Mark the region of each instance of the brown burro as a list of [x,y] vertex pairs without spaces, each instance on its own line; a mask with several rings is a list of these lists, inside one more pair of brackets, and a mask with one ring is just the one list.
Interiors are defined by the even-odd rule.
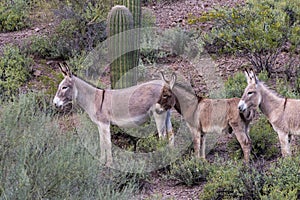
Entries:
[[140,84],[129,88],[113,90],[107,89],[100,89],[95,87],[72,74],[67,65],[60,65],[61,72],[63,73],[64,77],[59,86],[53,101],[56,106],[61,108],[70,103],[76,103],[87,113],[92,121],[98,126],[100,142],[100,161],[108,166],[109,166],[113,163],[111,147],[112,148],[110,129],[110,125],[114,124],[120,127],[125,127],[127,128],[136,127],[146,122],[152,114],[155,120],[158,132],[160,137],[168,136],[170,146],[173,146],[174,142],[174,136],[171,122],[170,109],[175,105],[175,99],[171,91],[176,80],[176,75],[173,73],[171,81],[166,81],[162,75],[162,80],[156,80]]
[[245,112],[241,114],[237,108],[239,98],[222,99],[213,99],[197,97],[190,89],[178,83],[176,83],[172,90],[173,93],[176,97],[175,109],[182,115],[188,126],[193,136],[193,142],[195,154],[196,157],[201,157],[205,159],[205,145],[206,135],[212,133],[224,133],[232,131],[240,144],[243,151],[245,161],[249,163],[251,147],[251,141],[249,135],[249,124],[255,113],[254,110]]
[[246,110],[260,108],[261,112],[265,115],[275,131],[277,132],[281,146],[281,152],[283,157],[291,155],[290,146],[289,135],[300,135],[300,99],[292,99],[281,97],[273,91],[268,88],[264,83],[260,81],[252,70],[248,71],[246,69],[245,74],[248,84],[240,101],[238,107],[241,112],[248,111]]

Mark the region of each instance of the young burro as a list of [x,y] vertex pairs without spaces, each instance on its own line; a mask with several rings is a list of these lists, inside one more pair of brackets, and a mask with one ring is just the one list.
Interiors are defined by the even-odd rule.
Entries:
[[175,109],[183,116],[193,136],[193,142],[195,154],[196,157],[201,157],[205,159],[205,152],[206,138],[207,134],[218,133],[224,133],[232,131],[240,144],[244,154],[244,159],[247,163],[250,159],[251,143],[249,135],[249,124],[254,115],[253,110],[249,112],[239,113],[237,106],[240,98],[220,99],[199,98],[194,93],[184,86],[177,84],[176,83],[172,90],[172,91],[176,97]]
[[248,84],[244,91],[244,93],[238,105],[239,111],[243,112],[250,109],[255,109],[260,108],[261,112],[265,115],[278,135],[281,146],[281,152],[284,157],[291,154],[290,147],[289,134],[300,135],[300,100],[281,97],[273,91],[268,88],[264,83],[259,81],[253,70],[247,71],[246,69],[245,74]]
[[148,82],[135,86],[123,89],[114,90],[106,89],[100,89],[93,86],[72,74],[68,67],[60,65],[61,72],[63,73],[64,77],[59,86],[53,101],[55,106],[61,108],[70,103],[75,103],[85,110],[91,119],[98,127],[100,139],[100,159],[103,164],[104,161],[108,167],[113,163],[111,147],[112,148],[110,129],[110,124],[114,124],[120,127],[125,127],[127,128],[140,126],[147,121],[151,115],[153,115],[160,138],[167,135],[171,146],[174,146],[174,137],[170,117],[170,109],[175,105],[175,99],[171,91],[176,80],[176,75],[173,73],[171,81],[166,81],[162,74],[162,80],[156,80]]

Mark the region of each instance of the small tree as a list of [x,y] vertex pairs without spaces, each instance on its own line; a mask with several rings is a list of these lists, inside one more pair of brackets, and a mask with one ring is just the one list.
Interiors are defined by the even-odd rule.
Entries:
[[297,0],[286,0],[282,1],[270,0],[265,0],[261,1],[257,0],[248,0],[245,4],[232,8],[219,8],[204,14],[198,19],[203,22],[211,21],[215,24],[210,32],[204,35],[204,41],[208,44],[212,44],[217,47],[219,53],[229,53],[245,57],[249,60],[255,69],[259,72],[264,69],[266,69],[269,75],[276,60],[284,45],[288,43],[293,47],[299,46],[299,17],[299,4]]

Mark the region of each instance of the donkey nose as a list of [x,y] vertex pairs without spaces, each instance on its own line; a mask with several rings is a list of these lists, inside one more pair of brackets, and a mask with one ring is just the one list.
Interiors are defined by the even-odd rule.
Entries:
[[239,104],[238,108],[241,113],[243,111],[243,107],[240,105]]
[[57,109],[59,107],[57,103],[55,102],[53,102],[54,105]]
[[240,101],[238,105],[238,108],[240,112],[242,112],[246,110],[246,107],[243,101]]
[[246,109],[246,107],[242,104],[238,106],[238,108],[240,112],[244,112]]
[[56,96],[53,100],[53,103],[55,107],[61,107],[59,100]]

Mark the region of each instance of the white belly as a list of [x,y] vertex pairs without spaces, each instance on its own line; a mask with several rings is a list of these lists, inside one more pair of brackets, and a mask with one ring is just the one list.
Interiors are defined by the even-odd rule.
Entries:
[[148,120],[150,119],[150,116],[148,114],[144,114],[146,115],[142,115],[133,117],[122,118],[114,117],[111,122],[111,123],[120,127],[127,128],[134,128],[139,126],[143,124]]

